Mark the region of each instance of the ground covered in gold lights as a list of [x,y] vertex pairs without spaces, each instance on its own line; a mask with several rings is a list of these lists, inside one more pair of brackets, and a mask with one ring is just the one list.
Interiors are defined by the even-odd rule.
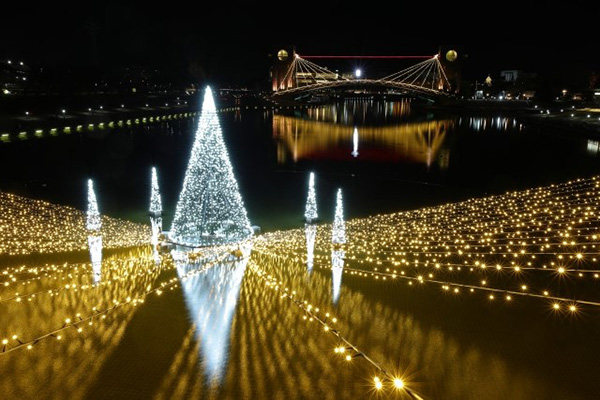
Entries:
[[[88,235],[85,222],[86,217],[85,213],[72,207],[60,206],[39,200],[35,200],[3,192],[0,193],[0,255],[25,255],[35,253],[52,253],[87,250],[88,246]],[[147,243],[150,232],[150,227],[104,216],[101,221],[102,225],[100,234],[105,237],[104,246],[108,248],[137,246]]]
[[[106,249],[115,232],[128,232],[138,241],[138,227],[115,220],[114,231],[103,232],[104,251],[86,237],[83,220],[73,224],[73,238],[61,238],[51,225],[45,249],[74,242],[72,250],[89,249],[48,260],[4,255],[0,273],[0,337],[3,341],[0,356],[0,398],[38,399],[141,398],[169,399],[200,398],[311,398],[336,399],[377,398],[472,399],[595,399],[600,390],[597,374],[600,330],[600,220],[599,216],[600,180],[593,178],[431,208],[346,221],[347,244],[335,247],[331,246],[331,225],[324,224],[293,230],[266,233],[246,244],[253,252],[242,260],[232,257],[232,248],[213,248],[194,255],[159,253],[146,244],[132,249]],[[14,233],[11,246],[32,251],[36,245]],[[32,217],[14,223],[27,233],[27,221],[41,221]],[[60,222],[63,210],[59,207],[52,214]]]

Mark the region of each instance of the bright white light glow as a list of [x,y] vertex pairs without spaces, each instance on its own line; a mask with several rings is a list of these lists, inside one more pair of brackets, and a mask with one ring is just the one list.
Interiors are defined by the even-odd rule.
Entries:
[[356,78],[360,78],[362,74],[362,73],[361,69],[357,68],[355,71],[355,74]]
[[[207,382],[220,382],[223,378],[226,370],[229,346],[230,332],[242,281],[249,258],[247,257],[237,261],[226,262],[210,267],[205,273],[189,275],[181,284],[189,314],[196,327],[196,334],[197,340],[200,345],[200,355],[203,359],[203,368]],[[191,269],[198,269],[198,264],[177,263],[177,270],[180,278]]]
[[98,231],[101,227],[101,220],[98,208],[95,192],[94,191],[93,182],[90,178],[88,181],[88,202],[87,217],[86,228],[91,231]]
[[315,182],[315,176],[313,172],[311,172],[309,178],[309,187],[308,194],[305,211],[305,218],[307,223],[311,223],[315,221],[318,216],[317,212],[316,195],[314,186]]
[[90,235],[88,238],[88,244],[90,256],[90,260],[92,265],[92,272],[94,284],[100,282],[101,278],[102,252],[103,245],[102,244],[102,237]]
[[211,89],[207,86],[195,139],[171,229],[171,239],[176,242],[196,246],[209,245],[236,242],[250,237],[253,232],[234,175],[222,134]]
[[359,153],[358,152],[358,142],[359,138],[358,134],[358,130],[355,126],[353,133],[353,150],[351,154],[355,157],[357,157]]
[[346,243],[345,227],[345,223],[343,217],[342,193],[341,188],[337,191],[336,202],[335,217],[332,230],[332,243],[337,244],[342,244]]
[[152,166],[151,179],[151,190],[150,207],[149,212],[155,215],[160,215],[162,212],[162,205],[157,176],[156,168]]
[[332,295],[333,305],[337,304],[340,296],[341,285],[343,272],[345,254],[345,250],[333,250],[331,255],[332,259]]

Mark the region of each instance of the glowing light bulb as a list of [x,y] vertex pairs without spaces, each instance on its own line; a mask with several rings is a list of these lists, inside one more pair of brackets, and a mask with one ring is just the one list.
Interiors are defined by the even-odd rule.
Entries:
[[401,389],[404,388],[404,384],[403,380],[399,378],[395,378],[393,381],[394,385],[397,389]]

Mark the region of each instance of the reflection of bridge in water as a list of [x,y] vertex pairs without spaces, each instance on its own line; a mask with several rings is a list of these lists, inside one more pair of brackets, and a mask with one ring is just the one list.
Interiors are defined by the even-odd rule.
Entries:
[[[430,166],[438,157],[447,132],[455,125],[452,119],[431,121],[409,122],[391,126],[378,126],[355,127],[315,121],[294,117],[279,115],[273,115],[273,136],[279,140],[277,151],[277,159],[280,164],[285,163],[290,154],[294,162],[310,159],[350,159],[354,157],[371,161],[400,161],[410,163],[421,163]],[[441,167],[447,166],[447,156],[443,156],[439,163]]]

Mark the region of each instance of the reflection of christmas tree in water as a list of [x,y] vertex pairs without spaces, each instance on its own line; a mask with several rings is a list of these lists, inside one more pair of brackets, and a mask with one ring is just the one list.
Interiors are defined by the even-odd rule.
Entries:
[[[199,343],[203,362],[202,363],[207,381],[213,384],[219,384],[223,380],[226,370],[228,358],[230,335],[240,291],[241,285],[249,258],[244,258],[236,261],[226,261],[212,266],[200,274],[194,274],[181,281],[181,285],[190,317],[195,324],[195,333]],[[197,264],[188,264],[183,261],[176,261],[177,271],[180,278],[190,271],[198,268]]]
[[93,280],[95,284],[100,282],[101,278],[102,256],[102,237],[90,235],[88,238],[88,244],[92,269]]
[[183,185],[171,229],[170,237],[173,242],[194,246],[200,246],[236,242],[251,237],[252,231],[231,165],[222,134],[211,89],[207,86],[198,127]]
[[305,227],[306,242],[307,254],[306,263],[308,272],[311,273],[313,268],[314,262],[314,251],[316,236],[316,231],[317,227],[313,224],[306,224]]

